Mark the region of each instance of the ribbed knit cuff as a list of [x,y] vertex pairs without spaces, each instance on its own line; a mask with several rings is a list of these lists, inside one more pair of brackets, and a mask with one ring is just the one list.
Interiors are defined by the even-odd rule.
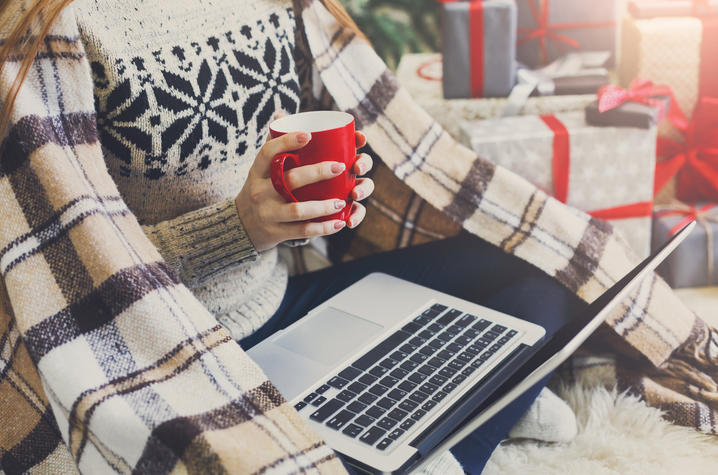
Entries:
[[229,200],[184,214],[174,219],[143,227],[145,231],[169,266],[174,270],[185,285],[192,287],[202,284],[210,279],[235,267],[244,262],[255,260],[259,255],[241,223],[233,198]]

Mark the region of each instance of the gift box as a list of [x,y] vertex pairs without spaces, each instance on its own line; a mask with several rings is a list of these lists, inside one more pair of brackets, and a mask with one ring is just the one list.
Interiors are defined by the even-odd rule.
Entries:
[[655,85],[650,81],[638,79],[632,82],[627,90],[614,85],[606,85],[598,90],[598,99],[585,107],[586,121],[589,125],[600,126],[621,126],[645,128],[656,126],[665,115],[675,124],[678,129],[683,129],[687,123],[685,116],[676,103],[671,90],[667,86]]
[[620,231],[641,258],[649,255],[654,171],[655,167],[656,127],[646,129],[627,127],[594,127],[586,124],[583,110],[550,115],[510,117],[481,121],[462,122],[461,127],[462,140],[479,155],[522,176],[561,201],[589,213],[595,217],[608,220]]
[[441,22],[443,61],[443,90],[445,98],[499,97],[508,95],[515,81],[516,13],[516,5],[513,0],[471,0],[467,1],[450,1],[442,4],[442,18]]
[[[633,10],[640,7],[642,18],[626,17],[622,25],[620,62],[619,67],[619,81],[625,87],[636,77],[648,78],[655,82],[669,86],[673,90],[678,104],[685,113],[690,116],[699,97],[704,96],[718,97],[718,16],[694,17],[690,16],[670,17],[659,16],[663,10],[651,10],[649,6],[673,2],[655,2],[634,2],[630,4]],[[651,13],[654,17],[648,18]]]
[[650,18],[660,16],[707,16],[714,15],[718,10],[718,0],[638,0],[629,2],[628,7],[628,12],[635,18]]
[[571,51],[604,51],[615,52],[616,1],[568,0],[518,0],[518,23],[517,60],[533,68],[543,65]]
[[716,285],[718,281],[718,205],[713,203],[702,203],[695,206],[680,204],[669,205],[656,210],[653,222],[653,239],[652,248],[657,249],[683,226],[694,218],[699,224],[680,246],[675,249],[658,268],[659,274],[674,288],[707,286]]
[[[459,138],[459,124],[461,120],[475,120],[493,118],[503,116],[508,106],[508,100],[504,98],[456,99],[444,99],[442,91],[442,60],[440,54],[432,53],[405,54],[398,65],[396,74],[398,82],[413,98],[422,107],[455,138]],[[565,111],[581,110],[596,97],[595,92],[591,94],[536,97],[529,97],[516,113],[521,114],[546,114]]]

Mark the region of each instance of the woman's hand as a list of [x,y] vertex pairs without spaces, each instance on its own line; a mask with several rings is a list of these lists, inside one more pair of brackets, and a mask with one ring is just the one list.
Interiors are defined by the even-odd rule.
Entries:
[[[295,151],[305,146],[311,139],[311,135],[303,132],[286,134],[274,139],[268,140],[261,149],[249,171],[247,179],[235,202],[241,220],[250,239],[258,251],[267,250],[286,240],[306,238],[334,234],[340,230],[347,224],[340,220],[333,220],[322,222],[306,222],[312,219],[335,214],[346,206],[345,201],[337,199],[288,203],[275,191],[270,179],[270,165],[274,156],[280,153]],[[294,168],[285,172],[285,180],[290,190],[324,180],[333,178],[344,172],[345,166],[342,162],[326,162]],[[358,226],[365,217],[366,209],[359,201],[369,196],[374,190],[373,180],[367,178],[360,178],[352,192],[354,201],[348,224],[351,229]],[[352,170],[358,176],[366,174],[373,166],[371,156],[361,153]],[[358,149],[365,145],[366,139],[362,133],[356,131],[356,145]]]

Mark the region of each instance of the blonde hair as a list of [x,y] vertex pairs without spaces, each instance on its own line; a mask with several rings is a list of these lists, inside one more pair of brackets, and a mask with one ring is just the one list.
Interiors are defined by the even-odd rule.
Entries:
[[[5,42],[0,46],[0,74],[10,60],[20,62],[18,73],[11,85],[5,97],[0,98],[3,102],[0,111],[0,140],[4,137],[12,110],[14,104],[21,86],[25,80],[34,60],[43,44],[51,27],[62,11],[73,0],[0,0],[0,31],[6,34]],[[336,0],[319,0],[330,11],[340,24],[366,40],[344,7]]]

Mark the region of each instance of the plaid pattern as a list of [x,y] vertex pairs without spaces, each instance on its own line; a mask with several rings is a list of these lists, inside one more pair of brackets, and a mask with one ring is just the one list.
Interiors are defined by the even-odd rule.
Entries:
[[[395,198],[390,206],[381,192],[370,202],[368,216],[391,215],[383,227],[362,225],[357,231],[344,259],[370,252],[408,245],[413,241],[398,238],[416,230],[415,208],[430,205],[469,231],[540,268],[589,303],[629,271],[638,261],[623,239],[615,233],[610,225],[564,205],[537,189],[522,178],[481,158],[457,143],[399,87],[391,74],[369,45],[342,28],[317,0],[302,0],[304,28],[318,74],[339,109],[353,114],[373,149],[397,178],[389,178],[377,172],[377,190],[390,189],[392,197],[419,195],[426,203]],[[676,423],[689,425],[708,433],[718,434],[715,422],[718,412],[718,342],[715,331],[682,304],[663,280],[655,276],[643,283],[608,319],[608,329],[599,336],[599,348],[616,350],[617,367],[633,369],[620,381],[641,393],[651,405],[671,408],[666,415]],[[422,224],[437,237],[455,232],[455,226]]]
[[[8,473],[41,472],[47,473],[108,472],[168,473],[343,472],[333,452],[314,434],[228,334],[171,271],[146,236],[120,196],[105,167],[96,131],[90,70],[70,6],[54,26],[21,91],[9,130],[0,150],[0,270],[5,290],[0,295],[0,471]],[[19,58],[12,58],[0,79],[0,89],[4,95],[17,71]]]

